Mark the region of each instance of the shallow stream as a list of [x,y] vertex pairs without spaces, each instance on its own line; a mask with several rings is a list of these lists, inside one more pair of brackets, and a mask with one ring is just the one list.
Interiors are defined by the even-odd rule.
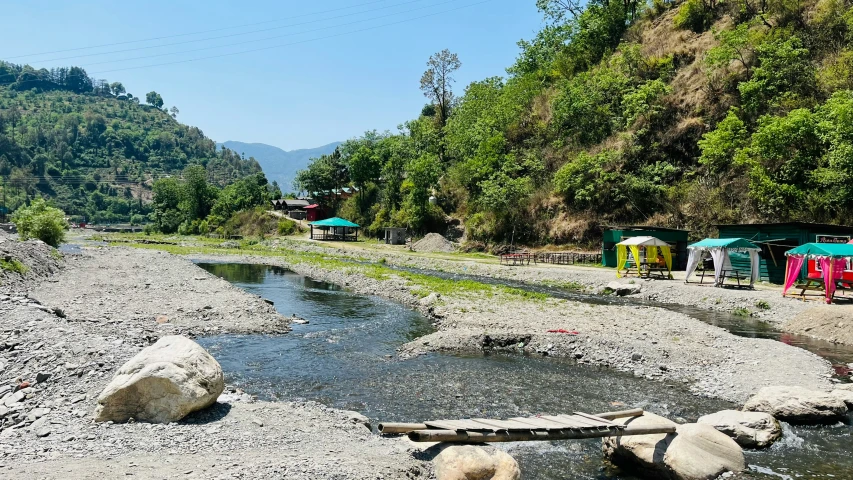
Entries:
[[[428,355],[404,361],[394,359],[395,348],[432,330],[427,318],[394,302],[377,297],[354,294],[331,284],[316,281],[281,268],[260,265],[200,263],[200,267],[254,294],[273,300],[280,313],[309,319],[310,325],[294,324],[292,333],[283,336],[231,335],[203,338],[199,340],[222,364],[229,383],[267,400],[313,400],[338,408],[356,410],[376,421],[410,421],[446,418],[499,417],[584,411],[592,413],[637,406],[670,418],[694,421],[698,416],[731,407],[727,402],[695,397],[682,386],[646,380],[607,369],[578,364],[564,359],[496,355],[486,356]],[[843,472],[853,472],[853,459],[850,455],[851,426],[842,424],[829,427],[786,427],[785,439],[764,452],[747,452],[747,462],[752,466],[754,478],[845,478]],[[579,441],[514,443],[501,445],[519,461],[525,479],[634,479],[632,475],[603,461],[599,439]]]

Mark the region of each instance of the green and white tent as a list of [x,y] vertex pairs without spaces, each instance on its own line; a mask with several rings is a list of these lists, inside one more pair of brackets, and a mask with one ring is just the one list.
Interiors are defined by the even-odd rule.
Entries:
[[720,285],[723,270],[731,271],[732,267],[729,252],[745,253],[749,255],[751,268],[750,275],[750,285],[754,285],[759,275],[759,257],[760,247],[742,238],[733,238],[717,239],[707,238],[701,241],[688,246],[689,255],[686,272],[685,282],[687,282],[698,266],[704,256],[709,253],[713,260],[715,271],[715,285]]

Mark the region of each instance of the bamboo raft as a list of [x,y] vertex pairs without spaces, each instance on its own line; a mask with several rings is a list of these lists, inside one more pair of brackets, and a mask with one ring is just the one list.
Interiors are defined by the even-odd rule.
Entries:
[[649,426],[635,427],[614,423],[613,419],[642,416],[642,408],[622,411],[601,413],[594,415],[578,412],[568,415],[517,417],[504,420],[484,419],[444,420],[419,423],[379,423],[378,430],[384,434],[406,434],[414,442],[453,442],[476,443],[564,440],[669,433],[675,433],[675,426]]

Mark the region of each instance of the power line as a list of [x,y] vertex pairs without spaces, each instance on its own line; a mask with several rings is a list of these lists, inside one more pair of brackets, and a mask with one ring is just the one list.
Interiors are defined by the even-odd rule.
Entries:
[[421,16],[403,20],[346,32],[289,43],[235,52],[170,62],[112,69],[93,73],[92,75],[100,75],[106,73],[155,67],[179,64],[193,62],[210,59],[244,54],[307,43],[334,38],[346,35],[364,32],[381,28],[400,24],[431,17],[487,3],[495,0],[483,0],[474,3],[455,8]]
[[[132,70],[179,64],[224,57],[256,52],[313,42],[374,30],[385,27],[397,25],[456,11],[491,2],[495,0],[483,0],[481,1],[434,13],[383,24],[321,37],[318,37],[294,42],[234,52],[182,60],[178,61],[119,68],[90,73],[83,75],[66,75],[64,79],[79,77],[89,77],[94,80],[93,76],[119,71]],[[45,81],[42,79],[36,79],[32,80],[26,80],[22,83],[31,83]],[[136,59],[157,57],[161,55],[146,57],[140,57]],[[8,76],[14,76],[11,74],[5,74]]]
[[[384,10],[414,3],[422,2],[426,0],[411,0],[399,4],[358,12],[321,19],[269,28],[220,36],[155,45],[103,52],[62,57],[43,60],[39,60],[39,62],[53,62],[65,60],[130,52],[132,51],[147,50],[171,46],[187,44],[248,35],[293,27],[307,25],[342,18],[346,18],[367,13]],[[414,9],[409,11],[399,12],[387,16],[405,13],[431,7],[437,5],[431,5],[418,9]],[[386,16],[380,16],[372,19],[384,18]],[[280,36],[267,38],[280,38]],[[261,41],[267,39],[261,39],[256,41]],[[366,21],[373,20],[368,18]],[[342,26],[349,25],[344,23]]]
[[[284,19],[275,19],[266,21],[233,26],[195,32],[176,34],[137,40],[117,42],[98,45],[58,50],[7,57],[9,59],[23,58],[50,54],[84,50],[137,43],[183,37],[233,29],[272,23],[281,21]],[[298,18],[335,12],[384,2],[385,0],[378,0],[346,7],[288,17],[289,19]]]
[[[190,53],[240,45],[260,42],[321,31],[353,25],[380,19],[413,12],[424,9],[456,2],[458,0],[449,0],[437,4],[401,12],[397,12],[389,14],[351,22],[347,23],[318,28],[311,30],[286,34],[234,43],[205,47],[189,50],[126,58],[114,60],[108,60],[86,64],[87,67],[98,65],[108,64],[175,55]],[[418,2],[423,0],[414,0]]]

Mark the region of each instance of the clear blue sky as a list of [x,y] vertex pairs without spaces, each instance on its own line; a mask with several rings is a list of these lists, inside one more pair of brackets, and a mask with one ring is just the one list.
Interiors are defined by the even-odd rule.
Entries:
[[[181,122],[199,127],[216,141],[232,140],[267,143],[287,150],[314,147],[355,136],[368,129],[395,130],[397,125],[416,116],[426,101],[418,87],[428,56],[445,48],[458,53],[464,67],[456,74],[458,94],[472,81],[503,74],[518,53],[517,40],[532,37],[542,24],[533,0],[355,0],[294,1],[254,0],[230,1],[149,0],[143,3],[96,0],[75,2],[55,1],[3,2],[3,27],[0,31],[0,59],[45,68],[74,65],[83,66],[93,77],[122,82],[129,92],[142,98],[152,89],[161,94],[168,106],[177,105]],[[211,30],[204,34],[39,55],[32,54]],[[321,38],[303,43],[184,63],[156,66],[151,65],[251,50]],[[139,50],[75,58],[70,57],[224,36],[231,37]]]

